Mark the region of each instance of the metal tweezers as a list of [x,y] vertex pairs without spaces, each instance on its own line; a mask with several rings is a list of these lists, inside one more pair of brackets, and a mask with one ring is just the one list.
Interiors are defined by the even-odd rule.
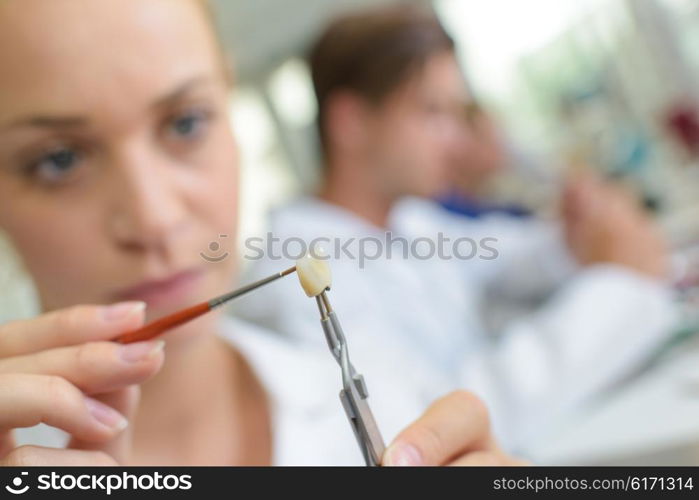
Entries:
[[331,352],[341,368],[342,380],[342,387],[339,396],[367,465],[368,466],[379,466],[385,449],[385,444],[376,424],[373,414],[367,402],[368,392],[363,376],[358,374],[349,360],[347,343],[338,319],[330,304],[325,291],[316,297],[321,317],[321,324],[329,347]]

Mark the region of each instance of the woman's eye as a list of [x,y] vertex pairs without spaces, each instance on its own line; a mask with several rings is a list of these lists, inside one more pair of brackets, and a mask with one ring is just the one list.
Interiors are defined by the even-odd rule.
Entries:
[[73,176],[80,162],[81,158],[80,154],[75,150],[67,148],[59,148],[44,155],[30,165],[30,173],[41,182],[48,184],[56,184],[67,181]]
[[172,119],[169,125],[169,132],[173,134],[178,138],[189,139],[195,139],[201,135],[208,121],[208,115],[203,112],[188,112]]

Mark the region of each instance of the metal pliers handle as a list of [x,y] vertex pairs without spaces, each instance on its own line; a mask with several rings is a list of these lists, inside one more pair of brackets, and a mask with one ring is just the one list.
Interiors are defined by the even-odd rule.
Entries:
[[367,402],[368,392],[363,376],[357,373],[350,361],[347,344],[343,331],[336,314],[331,307],[327,294],[323,291],[316,299],[321,316],[321,324],[330,350],[341,368],[343,386],[340,392],[340,398],[367,465],[372,466],[379,466],[385,449],[385,444],[376,424],[373,414]]

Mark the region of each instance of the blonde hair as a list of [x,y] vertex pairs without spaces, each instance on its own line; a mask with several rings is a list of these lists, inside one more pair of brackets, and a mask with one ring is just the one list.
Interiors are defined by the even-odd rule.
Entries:
[[231,86],[233,83],[233,69],[228,52],[226,49],[220,29],[216,19],[215,9],[210,0],[194,0],[195,2],[200,8],[204,16],[205,20],[212,32],[220,60],[223,70],[224,76]]

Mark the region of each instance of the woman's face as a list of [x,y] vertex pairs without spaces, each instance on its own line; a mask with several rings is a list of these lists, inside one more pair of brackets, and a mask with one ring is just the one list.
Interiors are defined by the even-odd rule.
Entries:
[[215,40],[200,6],[193,0],[0,0],[0,227],[10,236],[34,279],[45,310],[80,303],[106,303],[121,300],[145,300],[152,318],[219,293],[229,287],[234,269],[234,258],[211,263],[200,256],[224,233],[232,241],[236,230],[237,192],[236,150],[227,115],[229,99],[225,75]]

